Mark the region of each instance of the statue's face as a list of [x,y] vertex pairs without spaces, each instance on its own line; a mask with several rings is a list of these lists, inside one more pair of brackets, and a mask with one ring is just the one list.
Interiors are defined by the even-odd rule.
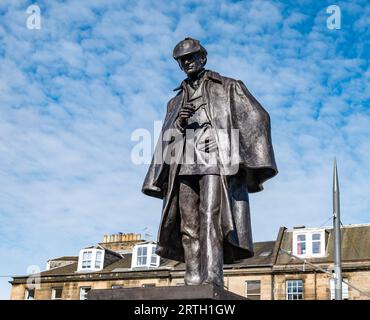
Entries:
[[178,61],[179,64],[181,69],[189,76],[195,75],[196,74],[203,69],[204,66],[206,62],[206,58],[204,54],[200,52],[195,52],[197,53],[193,53],[185,55],[179,58]]

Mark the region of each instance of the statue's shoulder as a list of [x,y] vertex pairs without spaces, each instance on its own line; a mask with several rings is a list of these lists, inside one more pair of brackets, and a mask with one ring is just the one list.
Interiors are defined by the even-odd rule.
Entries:
[[213,80],[214,83],[218,83],[224,86],[224,87],[228,87],[231,85],[235,85],[239,83],[241,81],[228,77],[222,75],[217,72],[211,70],[207,70],[207,75],[209,79]]

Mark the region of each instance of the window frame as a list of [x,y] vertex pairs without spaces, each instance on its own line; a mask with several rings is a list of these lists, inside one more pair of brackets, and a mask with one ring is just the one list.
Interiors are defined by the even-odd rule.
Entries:
[[[88,292],[92,289],[91,286],[82,286],[78,289],[80,289],[79,292],[79,300],[87,300],[87,296]],[[82,293],[83,289],[85,291],[83,295],[84,296],[82,299]],[[87,293],[86,290],[86,289],[88,289]]]
[[[137,249],[136,262],[136,266],[139,267],[143,266],[147,266],[148,262],[148,246],[139,246]],[[139,262],[140,260],[140,264]]]
[[[296,235],[296,243],[295,247],[297,255],[307,255],[307,250],[308,246],[307,235],[306,233],[301,233]],[[304,238],[304,240],[298,239],[303,236]],[[304,250],[304,251],[304,253],[299,253],[299,251],[303,251]],[[299,245],[301,245],[301,248],[299,248]],[[304,249],[303,248],[302,249],[304,243]]]
[[[35,300],[36,290],[35,288],[29,289],[31,288],[27,288],[25,289],[24,300]],[[32,298],[30,298],[30,292],[33,292],[33,294]]]
[[[287,279],[285,282],[285,299],[288,300],[304,300],[304,283],[303,279]],[[289,283],[293,283],[294,282],[296,283],[300,281],[301,285],[302,286],[296,286],[298,290],[299,287],[301,288],[301,293],[297,292],[294,292],[292,293],[288,291],[289,287]],[[297,298],[298,299],[292,298],[294,299],[289,299],[290,296],[293,296],[298,295],[301,294],[301,299]]]
[[[96,251],[94,263],[94,268],[96,269],[100,269],[101,267],[103,254],[102,251]],[[98,260],[98,256],[99,254],[99,258]]]
[[[245,296],[246,298],[250,298],[250,300],[261,300],[261,280],[255,279],[256,280],[252,279],[254,280],[246,280],[245,283]],[[253,283],[258,283],[259,287],[259,293],[248,293],[248,284],[252,284]],[[255,299],[256,298],[258,299]]]
[[[62,300],[63,288],[64,287],[52,287],[51,290],[51,300]],[[56,298],[56,296],[55,298],[57,290],[61,290],[60,297],[61,298]]]
[[[325,238],[325,229],[320,229],[318,230],[294,230],[292,236],[293,240],[292,246],[293,244],[293,251],[292,249],[293,254],[299,257],[309,257],[313,258],[320,257],[324,257],[326,253],[325,252],[326,239]],[[298,249],[298,244],[304,242],[298,240],[298,237],[302,235],[306,236],[305,237],[306,253],[302,254],[299,254]],[[314,253],[313,250],[313,244],[318,242],[320,241],[320,253]],[[314,240],[313,241],[313,236],[317,234],[321,235],[320,236],[320,240]]]
[[[158,262],[157,259],[158,261],[158,256],[155,252],[156,250],[156,246],[152,246],[151,248],[150,259],[150,266],[157,266]],[[155,262],[153,262],[153,257],[155,260]]]
[[[133,251],[131,266],[132,270],[134,268],[154,268],[159,267],[160,263],[160,258],[155,252],[156,248],[156,244],[154,243],[146,243],[144,244],[138,244],[134,246]],[[143,254],[143,252],[145,249],[147,253]]]
[[[349,279],[346,277],[342,277],[342,299],[345,300],[349,300],[349,288],[348,284],[344,283],[343,280],[349,283]],[[328,299],[332,300],[335,300],[335,286],[334,279],[331,277],[329,280],[330,298]]]
[[[93,260],[92,258],[93,254],[93,251],[91,250],[84,250],[82,254],[82,259],[81,268],[84,269],[91,269],[92,264]],[[85,259],[85,254],[88,257],[86,258]],[[85,263],[89,265],[87,266],[85,266]]]
[[104,265],[105,251],[104,249],[96,248],[88,248],[84,249],[81,249],[79,254],[78,267],[78,272],[90,272],[99,271],[103,269]]

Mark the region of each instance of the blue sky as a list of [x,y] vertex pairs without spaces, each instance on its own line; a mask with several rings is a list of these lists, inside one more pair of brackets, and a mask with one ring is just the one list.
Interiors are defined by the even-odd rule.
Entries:
[[[209,52],[207,67],[227,76],[242,80],[271,115],[273,141],[280,175],[266,183],[264,192],[251,195],[252,224],[255,241],[274,240],[279,227],[330,225],[333,157],[337,156],[341,191],[342,219],[345,224],[370,222],[370,92],[369,88],[370,26],[370,6],[367,1],[268,0],[242,1],[131,1],[114,0],[64,1],[38,1],[41,11],[41,30],[29,30],[26,26],[28,1],[3,0],[0,4],[0,240],[0,298],[8,298],[10,290],[7,275],[25,274],[28,266],[37,264],[43,270],[47,259],[64,255],[77,255],[80,248],[102,241],[103,234],[121,232],[150,232],[155,240],[161,209],[161,201],[141,195],[140,188],[148,166],[131,163],[130,153],[135,143],[129,138],[135,129],[144,128],[153,131],[153,122],[164,117],[166,102],[173,94],[172,90],[184,77],[171,55],[174,45],[188,35],[200,39]],[[328,30],[326,7],[333,4],[339,5],[342,13],[341,29]]]

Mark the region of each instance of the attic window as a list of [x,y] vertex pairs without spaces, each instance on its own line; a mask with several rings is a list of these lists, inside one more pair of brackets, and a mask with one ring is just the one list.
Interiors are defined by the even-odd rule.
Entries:
[[319,230],[301,230],[293,231],[293,254],[302,257],[323,257],[325,254],[325,229]]
[[144,244],[136,245],[133,250],[132,263],[131,267],[133,268],[142,267],[158,267],[159,265],[160,260],[159,256],[155,254],[156,246],[154,243],[148,243]]
[[104,254],[104,250],[102,249],[94,248],[88,249],[83,249],[80,251],[78,263],[78,271],[99,271],[103,269]]

